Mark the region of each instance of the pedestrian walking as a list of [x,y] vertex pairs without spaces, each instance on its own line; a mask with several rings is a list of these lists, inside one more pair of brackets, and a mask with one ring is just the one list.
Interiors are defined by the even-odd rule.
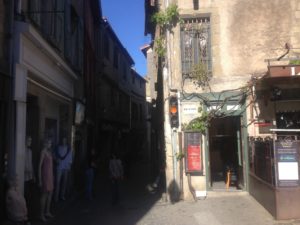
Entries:
[[93,147],[92,149],[87,163],[86,174],[86,198],[90,200],[94,199],[93,198],[93,189],[94,185],[95,171],[97,168],[97,161],[98,161],[95,149]]
[[37,187],[36,188],[35,179],[35,175],[33,167],[32,156],[32,151],[31,147],[32,143],[32,138],[31,136],[27,136],[26,142],[25,159],[25,164],[24,183],[24,195],[27,205],[28,213],[28,217],[31,218],[32,218],[33,214],[34,206],[33,208],[34,202],[33,193],[34,193]]
[[111,157],[109,164],[110,177],[111,181],[112,200],[112,205],[116,205],[118,204],[120,200],[119,187],[119,182],[123,179],[123,175],[124,171],[123,170],[123,166],[121,160],[114,154],[112,154]]
[[73,157],[71,148],[67,143],[67,139],[65,136],[62,140],[62,142],[57,148],[55,152],[56,168],[56,175],[55,196],[55,200],[56,202],[60,199],[64,201],[66,197],[66,191],[68,182],[68,178],[72,163]]

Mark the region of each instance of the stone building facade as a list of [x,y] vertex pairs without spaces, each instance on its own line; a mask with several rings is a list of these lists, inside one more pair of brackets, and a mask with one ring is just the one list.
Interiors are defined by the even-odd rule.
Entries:
[[[249,94],[252,78],[260,78],[267,73],[270,59],[277,59],[290,49],[286,57],[295,58],[299,56],[300,37],[299,32],[299,2],[294,0],[286,1],[260,0],[250,1],[216,1],[212,0],[196,1],[172,1],[168,0],[154,1],[145,0],[146,15],[145,32],[151,34],[154,40],[163,36],[165,53],[156,57],[157,75],[161,79],[164,113],[164,142],[166,169],[166,190],[169,194],[170,200],[181,198],[185,199],[201,197],[208,191],[212,191],[220,189],[226,190],[226,175],[227,167],[233,166],[237,181],[233,189],[249,191],[249,160],[248,131],[252,129],[249,120]],[[196,150],[196,160],[188,153],[193,153],[192,143],[186,126],[192,123],[194,119],[206,114],[212,115],[207,128],[200,136],[200,150]],[[174,3],[177,7],[175,21],[169,23],[166,29],[154,24],[151,18],[156,12],[166,12]],[[179,126],[173,129],[170,125],[169,101],[172,96],[177,96],[179,107]],[[199,79],[195,81],[192,76],[198,73],[205,74],[204,80]],[[275,64],[288,65],[290,60],[276,60]],[[196,163],[196,171],[190,171],[189,163]],[[153,50],[157,49],[159,43],[154,41]],[[184,158],[177,158],[183,152]]]
[[107,174],[108,163],[111,153],[119,155],[124,161],[126,165],[126,172],[130,165],[134,163],[139,156],[143,156],[147,146],[143,146],[146,139],[146,127],[145,96],[146,80],[133,69],[134,65],[134,61],[119,39],[114,30],[107,19],[103,18],[101,26],[100,45],[99,44],[101,57],[97,57],[97,64],[99,68],[97,72],[97,140],[96,144],[99,146],[101,162],[101,173]]

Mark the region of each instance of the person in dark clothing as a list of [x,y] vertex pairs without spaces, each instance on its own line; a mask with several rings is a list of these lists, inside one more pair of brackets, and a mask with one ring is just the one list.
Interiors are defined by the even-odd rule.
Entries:
[[97,158],[95,149],[94,148],[91,150],[91,154],[87,164],[86,173],[86,198],[90,200],[94,199],[93,198],[93,190],[95,174],[95,170],[97,169]]
[[109,164],[109,168],[111,181],[112,201],[112,205],[116,205],[118,204],[120,199],[119,192],[119,181],[123,179],[124,172],[121,160],[113,154],[111,157]]

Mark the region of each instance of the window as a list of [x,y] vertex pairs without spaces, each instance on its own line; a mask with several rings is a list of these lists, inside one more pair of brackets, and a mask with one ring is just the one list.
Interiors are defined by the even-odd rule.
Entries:
[[109,59],[110,52],[109,51],[110,47],[109,49],[110,45],[109,47],[109,40],[107,35],[105,33],[104,38],[104,47],[103,45],[104,51],[104,55],[106,59]]
[[132,120],[137,121],[138,119],[138,105],[136,103],[132,102],[131,104],[132,112],[131,111]]
[[99,27],[95,28],[95,41],[96,51],[96,55],[98,59],[101,59],[101,50],[102,52],[101,43],[101,35]]
[[199,8],[199,0],[193,0],[193,6],[194,10],[198,10]]
[[75,50],[77,46],[78,49],[78,68],[81,73],[83,73],[84,61],[84,44],[83,46],[84,40],[84,33],[83,22],[84,21],[80,20],[78,26],[78,36],[77,41],[78,39],[77,45],[75,48]]
[[[55,14],[53,13],[45,13],[41,14],[41,26],[43,34],[48,38],[50,38],[54,36],[54,19]],[[41,0],[41,10],[44,11],[55,11],[55,1],[53,0]]]
[[115,91],[112,87],[110,90],[110,94],[111,100],[110,98],[111,102],[110,100],[110,106],[112,107],[116,105],[116,103],[115,99],[116,101],[115,96]]
[[189,75],[196,65],[202,64],[206,67],[208,71],[211,71],[212,66],[211,63],[211,57],[210,24],[210,20],[207,16],[206,18],[196,18],[184,19],[184,23],[181,26],[181,49],[182,71],[183,75]]
[[139,104],[139,120],[142,121],[143,117],[143,113],[142,104]]
[[115,45],[114,49],[114,53],[113,64],[115,68],[118,68],[119,60],[119,55],[117,47]]
[[132,72],[132,84],[135,84],[135,74],[136,73]]
[[56,1],[55,7],[54,24],[54,42],[58,48],[58,50],[59,48],[62,52],[64,48],[64,38],[65,20],[64,16],[65,4],[64,0],[59,0],[61,1]]
[[123,72],[122,70],[123,76],[123,78],[126,82],[127,80],[127,71],[126,64],[127,63],[123,62],[123,69],[122,67]]
[[40,13],[36,13],[39,12],[41,9],[41,0],[32,0],[28,2],[29,6],[29,13],[30,11],[29,15],[30,19],[38,26],[42,25],[41,24],[41,22]]

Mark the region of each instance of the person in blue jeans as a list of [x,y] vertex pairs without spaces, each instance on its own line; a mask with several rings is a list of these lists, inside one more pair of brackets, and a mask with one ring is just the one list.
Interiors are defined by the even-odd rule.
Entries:
[[71,169],[73,158],[73,153],[71,147],[67,143],[67,138],[63,136],[61,144],[57,147],[55,154],[56,168],[56,172],[55,193],[55,200],[56,202],[60,199],[64,201],[66,198],[67,187],[69,175]]

